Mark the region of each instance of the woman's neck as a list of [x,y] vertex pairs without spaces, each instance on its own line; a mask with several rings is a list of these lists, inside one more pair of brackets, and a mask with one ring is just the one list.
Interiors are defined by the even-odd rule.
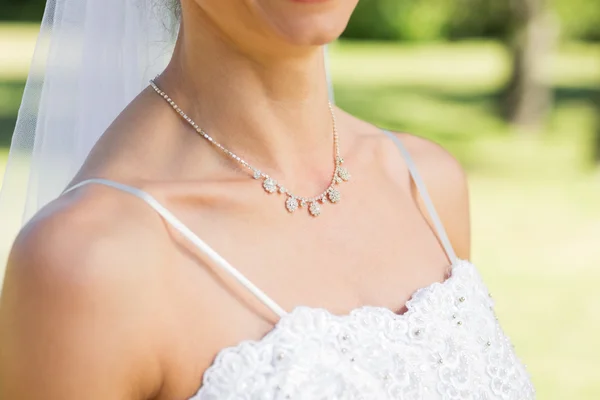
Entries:
[[295,47],[285,43],[266,43],[258,38],[249,38],[244,43],[235,42],[227,37],[198,10],[197,15],[189,15],[182,25],[182,30],[172,61],[157,82],[204,130],[232,151],[241,153],[250,163],[256,162],[258,167],[285,175],[294,173],[308,164],[316,164],[327,168],[332,161],[333,151],[332,119],[328,106],[328,88],[324,66],[323,53],[320,46]]

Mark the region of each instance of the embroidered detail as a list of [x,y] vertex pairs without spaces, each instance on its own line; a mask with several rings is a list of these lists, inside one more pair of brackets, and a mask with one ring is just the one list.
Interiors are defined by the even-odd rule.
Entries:
[[455,399],[484,400],[534,400],[535,392],[525,368],[517,358],[509,341],[498,324],[493,311],[493,302],[475,267],[466,261],[460,261],[453,267],[452,276],[442,283],[435,283],[416,292],[406,304],[407,311],[401,316],[381,307],[361,307],[344,316],[337,316],[319,308],[299,307],[281,319],[272,331],[259,341],[245,341],[236,346],[222,350],[204,375],[203,386],[192,400],[239,399],[302,399],[376,400],[395,399],[428,400]]

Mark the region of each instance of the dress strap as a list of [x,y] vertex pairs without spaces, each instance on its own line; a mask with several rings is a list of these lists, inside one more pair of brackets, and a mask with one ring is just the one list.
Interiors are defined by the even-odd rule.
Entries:
[[394,134],[386,130],[382,131],[395,143],[403,157],[413,180],[430,216],[435,228],[435,230],[442,245],[450,261],[454,265],[457,261],[457,257],[452,246],[442,223],[434,206],[424,182],[422,179],[410,154],[399,138]]
[[201,251],[205,254],[218,266],[228,273],[277,315],[281,317],[287,314],[285,310],[269,297],[236,269],[205,242],[200,238],[154,198],[149,194],[139,189],[113,181],[104,179],[89,179],[79,183],[66,190],[63,194],[67,193],[88,184],[98,184],[108,186],[135,196],[147,203],[152,208],[168,223]]

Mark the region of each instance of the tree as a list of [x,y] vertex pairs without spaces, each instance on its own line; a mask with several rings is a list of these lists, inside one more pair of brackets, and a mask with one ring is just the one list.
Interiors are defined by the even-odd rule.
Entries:
[[513,25],[512,33],[509,37],[509,46],[512,56],[512,75],[505,89],[504,102],[504,108],[508,120],[518,127],[528,131],[538,131],[544,121],[552,106],[553,99],[551,90],[547,83],[543,82],[541,72],[543,64],[547,59],[553,48],[558,38],[558,28],[553,15],[547,8],[546,0],[511,0]]
[[594,139],[594,155],[593,153],[595,163],[600,166],[600,90],[598,90],[595,95],[595,99],[596,119],[596,129]]

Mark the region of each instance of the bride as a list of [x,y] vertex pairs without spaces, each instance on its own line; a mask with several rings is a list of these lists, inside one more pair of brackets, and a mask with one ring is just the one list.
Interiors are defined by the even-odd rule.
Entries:
[[[25,400],[126,399],[534,399],[534,391],[527,374],[494,317],[493,302],[470,259],[468,196],[464,173],[451,155],[433,143],[410,134],[386,132],[330,104],[323,45],[336,39],[344,29],[358,0],[193,0],[103,1],[49,0],[41,33],[52,38],[43,81],[26,93],[13,147],[33,138],[28,210],[36,212],[19,234],[11,252],[0,307],[0,398]],[[170,6],[182,21],[173,52],[166,51],[170,26],[161,10]],[[148,84],[146,77],[153,77],[161,51],[172,57],[164,70]],[[25,124],[34,97],[37,123]],[[36,84],[34,67],[28,85]]]

